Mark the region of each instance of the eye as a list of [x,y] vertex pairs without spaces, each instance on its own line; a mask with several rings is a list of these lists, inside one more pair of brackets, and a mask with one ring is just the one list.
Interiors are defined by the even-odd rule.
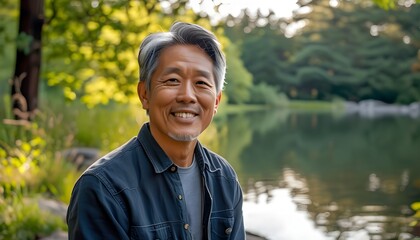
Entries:
[[211,87],[213,86],[207,81],[201,80],[199,80],[195,83],[198,85],[206,86]]
[[165,80],[165,83],[170,84],[175,84],[179,83],[179,80],[176,78],[167,78],[169,79]]

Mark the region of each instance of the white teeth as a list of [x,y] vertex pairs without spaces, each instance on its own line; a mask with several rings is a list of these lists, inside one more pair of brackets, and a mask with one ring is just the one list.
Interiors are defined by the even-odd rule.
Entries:
[[179,113],[175,113],[173,114],[177,117],[184,118],[191,118],[195,116],[195,115],[191,113],[180,112]]

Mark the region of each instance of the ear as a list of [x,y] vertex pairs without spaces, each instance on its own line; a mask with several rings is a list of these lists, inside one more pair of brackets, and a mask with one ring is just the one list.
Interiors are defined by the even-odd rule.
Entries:
[[218,113],[217,112],[217,110],[219,106],[222,96],[222,92],[221,92],[217,95],[215,104],[214,109],[214,114]]
[[149,105],[148,96],[147,87],[145,83],[145,81],[141,81],[138,83],[137,90],[138,96],[142,104],[143,108],[143,109],[147,110],[149,109]]

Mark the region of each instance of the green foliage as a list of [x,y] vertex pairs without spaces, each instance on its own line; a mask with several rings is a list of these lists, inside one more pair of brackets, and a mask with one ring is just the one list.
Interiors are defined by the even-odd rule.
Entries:
[[1,4],[0,13],[0,47],[0,85],[1,83],[0,92],[0,96],[3,97],[3,94],[10,93],[10,88],[9,79],[11,79],[13,72],[14,61],[16,52],[15,43],[17,32],[18,22],[17,18],[18,14],[18,2],[13,0],[2,0],[0,4]]
[[416,212],[414,216],[415,218],[420,219],[420,202],[415,202],[411,204],[411,208]]
[[[61,93],[69,101],[80,99],[89,107],[112,102],[129,103],[138,102],[135,84],[138,80],[138,69],[137,58],[138,48],[144,37],[153,32],[166,31],[172,23],[179,20],[199,24],[214,31],[221,41],[223,46],[227,46],[227,41],[223,35],[223,29],[211,26],[208,17],[195,13],[188,5],[188,0],[172,1],[131,1],[125,0],[119,1],[45,0],[45,22],[42,35],[42,78],[50,86],[59,86]],[[0,44],[5,47],[0,49],[0,57],[6,61],[0,61],[0,80],[3,85],[12,75],[14,56],[17,48],[27,50],[31,40],[27,35],[17,35],[19,7],[18,1],[3,0],[0,12]],[[9,88],[3,87],[0,93],[7,93]]]
[[[401,1],[393,0],[374,0],[372,1],[380,7],[386,10],[395,9]],[[416,0],[417,3],[420,3],[420,0]]]
[[[51,117],[43,120],[40,116],[38,123],[34,122],[23,125],[1,124],[0,140],[0,171],[1,175],[0,184],[3,196],[8,197],[16,195],[20,196],[35,193],[42,193],[68,202],[69,190],[68,186],[69,182],[74,183],[79,174],[71,164],[61,157],[60,152],[70,145],[72,136],[71,135],[65,136],[65,131],[57,127],[62,125],[61,119]],[[42,121],[49,121],[45,123]]]
[[260,83],[252,88],[251,91],[252,98],[251,98],[249,103],[254,104],[263,104],[273,106],[283,106],[287,105],[288,101],[288,99],[286,95],[280,93],[277,89],[268,85],[264,83]]
[[235,104],[241,104],[247,102],[250,98],[250,88],[252,87],[252,83],[253,79],[251,74],[247,70],[244,66],[242,61],[240,58],[237,45],[229,44],[226,50],[227,61],[226,86],[224,91],[228,97],[228,103]]
[[[49,213],[44,212],[39,209],[36,199],[41,196],[68,202],[73,185],[80,174],[71,163],[62,158],[61,151],[68,147],[72,144],[72,135],[63,123],[63,119],[50,113],[46,114],[38,113],[33,122],[20,122],[10,119],[10,113],[3,115],[3,111],[0,115],[1,121],[0,126],[0,239],[33,239],[47,235],[58,229],[65,229],[65,223],[62,219]],[[5,100],[3,105],[8,105],[9,101]]]
[[138,69],[137,58],[138,48],[143,38],[150,33],[167,30],[174,21],[179,20],[190,22],[197,22],[207,28],[211,28],[209,21],[204,18],[200,18],[186,5],[187,1],[165,2],[170,5],[163,8],[159,0],[149,1],[102,1],[62,0],[56,1],[46,0],[46,16],[48,21],[44,28],[43,45],[45,59],[44,64],[44,76],[50,85],[59,85],[63,87],[63,92],[67,99],[74,100],[78,98],[91,107],[100,104],[106,104],[111,101],[125,103],[138,101],[135,84],[138,80]]
[[412,227],[416,227],[419,228],[420,226],[420,202],[415,202],[411,204],[411,208],[414,212],[413,218],[415,219],[410,223],[411,228]]
[[374,0],[372,1],[380,7],[387,10],[392,9],[396,7],[396,1],[392,0]]
[[290,54],[293,49],[293,42],[287,38],[280,32],[278,32],[267,27],[261,29],[257,29],[250,33],[246,37],[243,41],[242,48],[242,59],[247,69],[252,73],[255,83],[265,83],[271,85],[278,85],[282,90],[286,88],[289,83],[294,82],[294,77],[290,68],[289,69]]
[[319,100],[330,100],[336,97],[352,101],[359,101],[365,99],[375,99],[390,103],[401,103],[408,104],[413,102],[420,101],[420,88],[418,84],[415,64],[419,65],[419,60],[417,56],[420,45],[420,32],[418,26],[420,11],[420,4],[399,3],[393,10],[386,11],[366,2],[342,1],[335,7],[331,7],[328,0],[317,1],[297,2],[312,10],[304,13],[299,13],[294,16],[294,22],[304,22],[306,26],[297,30],[293,38],[286,38],[288,34],[286,27],[290,22],[275,20],[272,15],[265,16],[261,15],[253,16],[244,11],[240,19],[227,18],[226,34],[232,39],[240,43],[241,57],[247,69],[251,73],[256,84],[263,83],[276,87],[286,94],[290,99]]
[[343,109],[343,105],[342,101],[338,99],[335,99],[331,101],[315,101],[317,100],[307,101],[295,100],[289,101],[288,108],[291,109],[295,110],[314,111],[325,111],[329,112],[330,111],[334,111],[338,112]]
[[[80,146],[86,146],[98,148],[105,152],[111,151],[112,150],[124,143],[137,134],[141,125],[148,120],[148,118],[144,110],[137,105],[121,106],[123,105],[113,104],[106,106],[97,106],[94,111],[88,109],[84,106],[80,104],[74,104],[68,108],[68,113],[71,119],[75,119],[75,125],[77,130],[75,133],[75,145]],[[122,119],[124,119],[124,123],[122,124]],[[117,117],[109,117],[112,115]]]
[[319,65],[322,65],[325,61],[338,63],[347,67],[350,67],[350,63],[348,58],[344,55],[338,54],[334,51],[331,51],[330,47],[321,45],[311,44],[311,45],[303,49],[299,52],[297,52],[293,59],[295,64]]
[[47,236],[58,229],[65,230],[66,226],[65,222],[59,217],[47,212],[40,210],[36,201],[28,199],[22,199],[18,197],[4,198],[0,196],[0,239],[5,240],[19,239],[22,240],[31,240]]

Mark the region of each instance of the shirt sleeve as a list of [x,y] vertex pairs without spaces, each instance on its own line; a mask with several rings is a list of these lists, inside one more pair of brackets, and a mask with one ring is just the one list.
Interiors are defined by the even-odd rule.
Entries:
[[76,240],[93,239],[129,239],[127,219],[121,207],[99,179],[92,175],[83,175],[76,184],[74,188],[67,213],[68,234],[69,240],[78,239]]

